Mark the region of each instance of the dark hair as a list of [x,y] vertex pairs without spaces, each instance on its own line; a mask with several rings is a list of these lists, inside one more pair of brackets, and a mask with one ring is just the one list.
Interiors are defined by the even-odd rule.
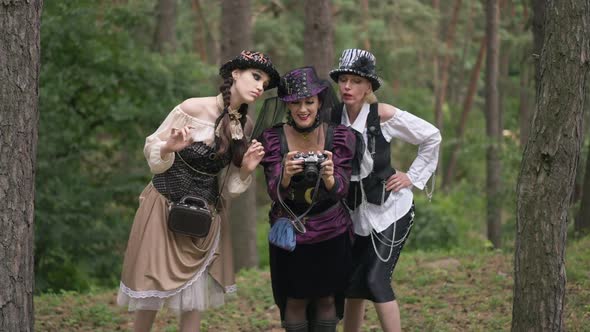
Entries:
[[229,124],[230,120],[228,110],[230,103],[231,92],[230,90],[233,83],[233,78],[230,76],[225,78],[219,88],[222,95],[224,109],[215,127],[220,127],[220,134],[217,143],[217,156],[220,157],[229,150],[231,154],[231,160],[235,166],[240,167],[242,162],[243,156],[247,149],[249,135],[252,131],[253,125],[247,116],[248,106],[247,104],[242,104],[237,111],[242,115],[239,121],[242,127],[244,134],[243,138],[238,140],[232,139]]

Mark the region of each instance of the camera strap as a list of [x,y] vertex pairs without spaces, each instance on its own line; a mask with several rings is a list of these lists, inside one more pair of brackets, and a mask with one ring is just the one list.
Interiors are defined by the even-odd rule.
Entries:
[[[280,193],[280,188],[283,177],[283,169],[285,160],[283,158],[279,179],[277,186],[277,195],[279,202],[285,211],[291,215],[294,220],[291,221],[295,229],[300,233],[305,233],[306,231],[304,224],[301,220],[311,211],[311,209],[315,206],[321,180],[321,175],[317,178],[312,199],[311,200],[312,202],[306,211],[302,214],[298,216],[291,210],[283,200]],[[288,145],[282,125],[274,128],[279,132],[280,150],[281,155],[286,155],[289,151]],[[333,124],[328,125],[328,126],[325,138],[326,139],[324,149],[331,151],[332,147]]]
[[281,169],[279,177],[279,181],[277,183],[277,194],[278,200],[284,210],[292,216],[293,220],[290,220],[294,228],[300,233],[306,233],[306,229],[302,220],[311,210],[315,206],[316,202],[316,198],[319,190],[319,186],[321,179],[321,175],[317,178],[311,203],[307,210],[298,216],[293,212],[283,200],[281,196],[280,189],[281,184],[283,177],[284,159],[281,165]]

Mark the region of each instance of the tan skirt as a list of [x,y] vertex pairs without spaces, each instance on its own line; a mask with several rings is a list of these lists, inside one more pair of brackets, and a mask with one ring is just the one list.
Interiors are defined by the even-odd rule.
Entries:
[[197,239],[175,234],[167,230],[168,201],[149,183],[140,196],[140,202],[130,234],[123,265],[121,280],[117,302],[122,306],[128,306],[130,310],[158,310],[165,306],[176,311],[204,310],[222,305],[224,301],[224,294],[236,291],[233,267],[230,232],[227,216],[223,208],[213,221],[208,237]]

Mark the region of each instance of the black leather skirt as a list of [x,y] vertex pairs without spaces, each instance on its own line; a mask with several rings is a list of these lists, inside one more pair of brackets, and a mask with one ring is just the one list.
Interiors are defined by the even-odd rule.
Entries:
[[368,236],[362,236],[356,235],[354,242],[352,251],[353,263],[353,270],[348,288],[346,292],[346,298],[352,298],[367,299],[377,303],[389,302],[395,300],[395,294],[391,285],[393,272],[404,245],[410,233],[414,217],[414,207],[412,204],[412,208],[401,218],[380,233],[374,233]]

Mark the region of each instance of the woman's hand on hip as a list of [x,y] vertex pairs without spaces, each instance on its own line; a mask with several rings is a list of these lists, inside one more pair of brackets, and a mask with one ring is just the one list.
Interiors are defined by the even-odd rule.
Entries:
[[413,184],[407,174],[403,172],[397,171],[396,172],[396,173],[389,177],[389,178],[386,182],[386,184],[385,189],[388,191],[392,191],[397,192],[404,188],[411,187]]

